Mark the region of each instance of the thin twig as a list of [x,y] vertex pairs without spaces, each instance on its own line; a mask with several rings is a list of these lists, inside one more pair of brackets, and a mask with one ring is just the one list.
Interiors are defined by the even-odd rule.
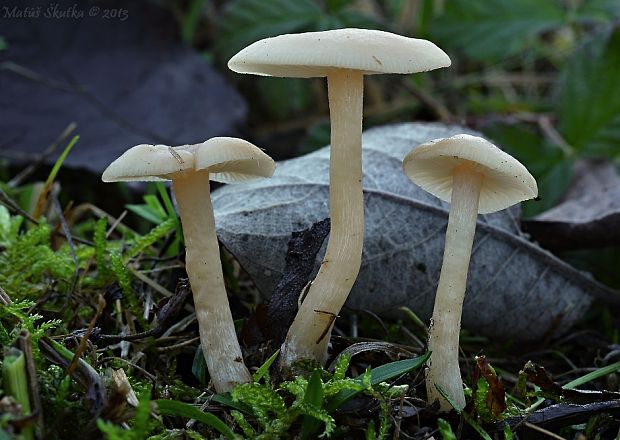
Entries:
[[136,369],[140,371],[147,377],[155,384],[157,380],[155,376],[143,368],[134,363],[126,359],[119,357],[111,356],[100,359],[100,363],[102,365],[112,360],[117,361],[121,361]]
[[163,347],[158,347],[157,346],[156,351],[161,352],[165,352],[174,350],[191,344],[200,340],[199,336],[196,337],[192,338],[183,342],[169,346]]
[[153,280],[131,266],[127,266],[127,269],[137,278],[141,281],[148,285],[155,290],[166,297],[171,297],[175,294],[169,290],[165,288]]
[[524,426],[544,434],[551,438],[559,440],[566,440],[566,438],[558,435],[554,433],[536,425],[528,422],[524,422]]
[[74,122],[71,122],[61,133],[58,138],[41,153],[40,156],[31,163],[8,182],[7,184],[9,188],[13,188],[17,187],[33,173],[41,164],[55,152],[59,145],[65,142],[76,129],[78,125]]
[[97,310],[90,323],[86,331],[82,337],[73,357],[67,369],[67,374],[71,375],[76,367],[82,353],[85,351],[87,343],[96,323],[104,309],[106,305],[106,302],[102,295],[98,295],[98,305]]
[[406,88],[412,93],[414,97],[420,101],[426,106],[433,111],[434,114],[443,122],[449,122],[454,120],[454,117],[448,109],[442,102],[437,99],[432,95],[424,90],[416,87],[410,83],[406,83]]
[[0,304],[7,306],[12,304],[12,301],[10,297],[1,286],[0,288]]
[[574,153],[573,149],[557,130],[555,128],[552,123],[550,117],[543,115],[538,118],[538,124],[541,129],[547,138],[553,142],[557,146],[570,158]]
[[70,255],[74,264],[74,273],[71,282],[69,292],[70,295],[73,295],[74,291],[79,275],[79,265],[77,259],[73,238],[65,219],[63,210],[59,200],[58,199],[57,194],[54,190],[51,195],[53,204],[59,218],[59,222],[63,233],[67,242],[69,249]]

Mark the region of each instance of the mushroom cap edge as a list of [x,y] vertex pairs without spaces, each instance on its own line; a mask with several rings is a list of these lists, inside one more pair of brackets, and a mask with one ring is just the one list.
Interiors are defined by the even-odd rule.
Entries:
[[326,76],[330,70],[343,69],[359,70],[365,74],[404,73],[422,72],[450,66],[451,61],[448,55],[431,41],[407,37],[392,33],[378,30],[350,28],[325,31],[285,34],[256,41],[240,51],[229,60],[228,67],[235,72],[268,76],[309,78]]
[[520,162],[485,139],[467,134],[460,134],[447,138],[438,139],[419,145],[406,155],[403,161],[403,170],[414,183],[442,200],[450,202],[452,193],[452,171],[465,161],[471,162],[476,170],[485,175],[480,192],[478,213],[485,214],[495,212],[509,207],[519,202],[535,198],[538,194],[537,181]]
[[259,148],[249,142],[241,139],[229,137],[214,137],[202,143],[172,147],[164,145],[139,144],[129,149],[107,167],[102,176],[103,182],[130,181],[160,181],[171,180],[184,173],[203,170],[210,172],[210,180],[226,183],[233,183],[247,181],[263,177],[271,177],[275,168],[275,162]]

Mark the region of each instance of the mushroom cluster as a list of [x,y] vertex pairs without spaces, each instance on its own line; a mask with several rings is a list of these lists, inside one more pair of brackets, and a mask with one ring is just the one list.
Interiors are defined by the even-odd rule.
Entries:
[[[325,256],[289,330],[281,351],[281,365],[287,366],[297,359],[310,358],[324,363],[327,357],[327,346],[335,319],[348,296],[360,270],[364,231],[364,207],[361,144],[364,75],[419,72],[450,66],[449,56],[430,41],[404,37],[386,32],[361,29],[339,29],[330,31],[283,35],[254,42],[230,59],[228,66],[236,72],[270,76],[327,78],[331,125],[330,186],[329,193],[331,231]],[[403,169],[413,182],[443,200],[451,202],[447,228],[443,261],[427,345],[432,353],[428,365],[426,380],[429,403],[438,400],[442,411],[451,409],[450,400],[459,408],[466,406],[458,360],[459,331],[469,263],[478,213],[491,213],[537,196],[537,183],[523,165],[484,139],[464,134],[419,145],[403,159]],[[229,391],[235,384],[251,381],[251,376],[244,364],[225,290],[209,190],[209,179],[229,183],[271,176],[275,167],[273,160],[254,145],[237,138],[214,138],[200,144],[175,147],[160,145],[139,145],[130,149],[108,167],[103,174],[103,181],[172,180],[186,243],[186,267],[193,292],[202,348],[215,389],[219,392]]]

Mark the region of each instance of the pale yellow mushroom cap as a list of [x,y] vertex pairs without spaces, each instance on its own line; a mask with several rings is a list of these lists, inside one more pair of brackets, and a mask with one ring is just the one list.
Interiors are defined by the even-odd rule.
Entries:
[[251,180],[263,177],[270,177],[275,169],[275,162],[258,147],[242,139],[226,137],[215,137],[199,144],[187,145],[172,147],[164,145],[149,145],[143,144],[132,147],[107,167],[102,176],[103,182],[128,181],[154,181],[171,180],[184,173],[202,170],[208,171],[211,180],[227,183],[232,183]]
[[326,76],[329,71],[339,69],[348,69],[361,71],[365,74],[399,73],[403,74],[427,71],[450,66],[451,61],[447,54],[433,43],[427,40],[410,38],[387,32],[376,30],[348,28],[316,32],[286,34],[258,41],[243,49],[229,60],[228,67],[235,72],[268,76],[309,78]]
[[454,169],[464,163],[470,163],[474,170],[484,175],[479,201],[479,213],[485,214],[502,210],[519,202],[537,197],[538,193],[537,183],[534,178],[522,164],[514,158],[483,138],[464,134],[460,134],[449,138],[439,139],[417,146],[403,159],[403,170],[413,182],[430,193],[445,201],[451,202],[453,174]]

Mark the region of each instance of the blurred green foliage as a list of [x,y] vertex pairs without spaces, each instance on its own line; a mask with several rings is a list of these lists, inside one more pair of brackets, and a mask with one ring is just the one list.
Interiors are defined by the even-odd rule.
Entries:
[[[464,124],[481,131],[507,149],[530,168],[539,182],[542,201],[525,205],[525,215],[534,215],[556,204],[570,183],[572,166],[575,160],[592,157],[620,161],[620,89],[615,84],[620,74],[620,3],[616,0],[387,0],[233,0],[222,2],[214,0],[192,0],[187,6],[182,25],[186,40],[206,47],[224,72],[227,60],[239,50],[257,40],[285,33],[323,30],[346,27],[374,28],[434,41],[450,55],[453,61],[452,68],[412,76],[366,77],[365,126],[389,122],[436,119]],[[270,142],[282,137],[290,143],[292,132],[301,153],[329,142],[328,111],[323,80],[271,78],[229,74],[250,103],[250,130],[257,141]],[[202,11],[202,20],[206,30],[200,39],[198,11]]]

